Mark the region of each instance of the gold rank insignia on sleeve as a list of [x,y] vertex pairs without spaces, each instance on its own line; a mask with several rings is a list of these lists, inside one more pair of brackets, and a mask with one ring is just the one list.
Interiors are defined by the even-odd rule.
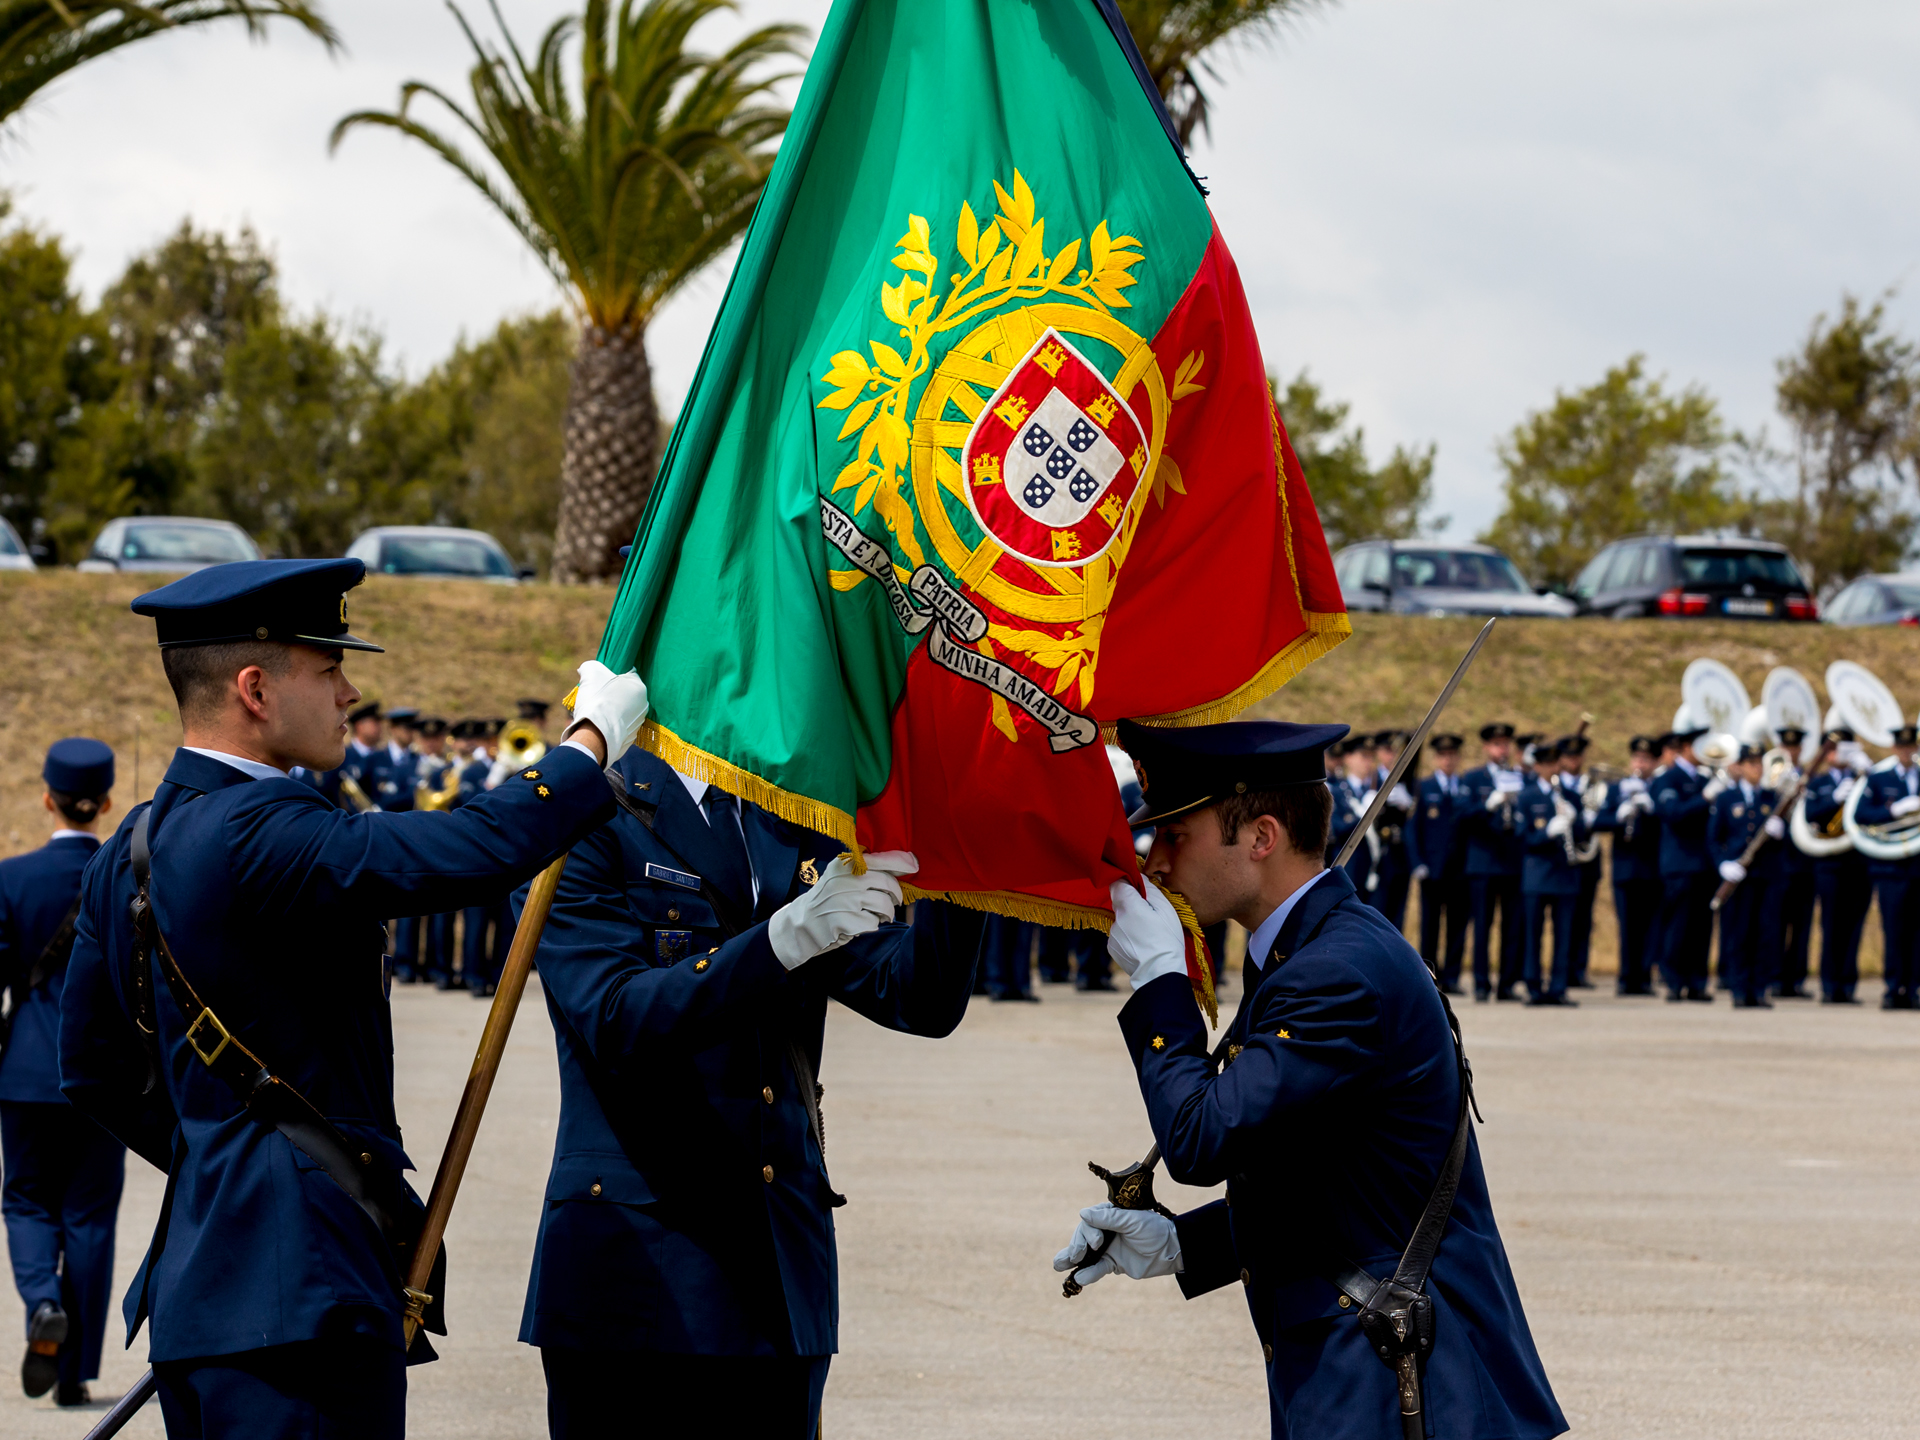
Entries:
[[531,768],[522,772],[522,778],[531,781],[540,779],[540,770]]
[[814,861],[810,858],[803,861],[799,868],[798,877],[802,883],[811,886],[817,884],[820,878]]
[[1156,1051],[1164,1049],[1166,1042],[1163,1036],[1155,1035],[1151,1041],[1151,1047]]
[[1230,1043],[1227,1048],[1226,1058],[1229,1065],[1235,1062],[1240,1057],[1244,1050],[1244,1046]]
[[1276,1031],[1276,1038],[1284,1040],[1291,1038],[1289,1030],[1283,1028]]
[[536,794],[543,800],[551,798],[552,790],[544,784],[536,785]]

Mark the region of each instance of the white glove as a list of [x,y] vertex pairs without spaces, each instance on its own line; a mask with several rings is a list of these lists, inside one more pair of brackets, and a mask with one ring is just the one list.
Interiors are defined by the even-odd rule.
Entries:
[[1702,798],[1710,803],[1716,799],[1730,787],[1725,779],[1716,778],[1708,782],[1702,792]]
[[1771,839],[1777,841],[1785,838],[1787,831],[1786,824],[1778,815],[1768,817],[1764,824],[1763,829],[1766,835]]
[[1429,867],[1423,864],[1415,866],[1411,874],[1411,879],[1416,882],[1422,882],[1429,878],[1431,873]]
[[1862,746],[1856,741],[1840,743],[1836,748],[1835,757],[1837,762],[1857,772],[1865,773],[1872,765]]
[[1654,809],[1654,802],[1650,792],[1645,789],[1638,793],[1634,794],[1630,803],[1636,808],[1645,813],[1651,814]]
[[1856,777],[1849,777],[1839,781],[1834,788],[1834,798],[1837,803],[1844,803],[1850,795],[1858,782]]
[[872,852],[866,856],[867,873],[854,876],[849,856],[836,857],[811,889],[776,912],[768,923],[768,942],[782,965],[789,971],[892,920],[903,896],[897,876],[917,873],[917,860],[909,851]]
[[1616,809],[1616,822],[1624,825],[1635,812],[1637,808],[1631,799],[1620,804]]
[[1404,783],[1397,783],[1389,795],[1388,801],[1389,805],[1404,812],[1411,812],[1415,807],[1415,799]]
[[1497,790],[1488,796],[1485,807],[1490,812],[1497,812],[1509,802],[1509,792]]
[[1889,806],[1890,813],[1896,817],[1902,817],[1920,810],[1920,796],[1910,796],[1895,801]]
[[574,718],[563,733],[562,740],[572,735],[582,724],[591,722],[600,733],[606,745],[606,764],[610,767],[621,758],[632,745],[647,715],[649,706],[647,687],[634,670],[616,675],[597,661],[589,660],[577,668],[580,679],[573,712]]
[[1722,879],[1731,883],[1738,884],[1747,878],[1747,873],[1746,867],[1736,860],[1726,860],[1721,862],[1718,868]]
[[1629,796],[1636,797],[1646,794],[1649,788],[1646,781],[1637,777],[1629,776],[1620,782],[1622,793]]
[[1069,1244],[1054,1257],[1053,1268],[1056,1272],[1071,1270],[1102,1242],[1102,1230],[1114,1234],[1106,1253],[1094,1263],[1076,1271],[1074,1278],[1082,1287],[1119,1270],[1136,1280],[1175,1273],[1180,1267],[1180,1244],[1175,1222],[1153,1210],[1126,1210],[1104,1202],[1082,1210]]
[[1158,887],[1149,882],[1143,898],[1127,880],[1114,880],[1109,889],[1115,918],[1108,940],[1109,957],[1129,976],[1136,990],[1168,974],[1186,975],[1186,932],[1175,909]]
[[1557,814],[1548,821],[1545,830],[1549,838],[1561,839],[1571,834],[1573,827],[1573,820],[1571,816]]

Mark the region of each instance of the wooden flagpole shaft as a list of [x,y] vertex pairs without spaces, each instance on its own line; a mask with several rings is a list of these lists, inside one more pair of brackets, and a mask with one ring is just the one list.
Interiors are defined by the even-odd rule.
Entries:
[[431,1297],[426,1289],[504,1052],[565,863],[564,854],[534,878],[506,960],[461,1100],[427,1201],[426,1214],[407,1280],[404,1341],[410,1347]]

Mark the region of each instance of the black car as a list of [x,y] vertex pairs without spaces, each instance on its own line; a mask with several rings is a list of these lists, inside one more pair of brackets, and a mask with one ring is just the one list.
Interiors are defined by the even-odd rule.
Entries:
[[1738,538],[1642,535],[1613,542],[1596,555],[1575,580],[1570,592],[1579,614],[1626,618],[1652,617],[1765,619],[1803,621],[1818,620],[1818,607],[1785,547],[1771,542]]
[[1489,546],[1418,541],[1367,541],[1344,548],[1333,559],[1347,610],[1430,615],[1466,614],[1563,618],[1573,615],[1573,605],[1559,596],[1536,594],[1509,559]]
[[1898,625],[1910,627],[1920,626],[1920,572],[1859,577],[1830,600],[1824,609],[1823,620],[1839,626]]

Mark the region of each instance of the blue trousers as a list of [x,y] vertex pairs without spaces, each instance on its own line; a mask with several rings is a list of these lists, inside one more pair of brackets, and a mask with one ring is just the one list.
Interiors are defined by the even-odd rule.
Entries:
[[1645,993],[1650,992],[1654,965],[1657,925],[1664,889],[1658,878],[1642,879],[1615,880],[1613,887],[1619,947],[1619,968],[1617,987],[1621,993]]
[[1712,940],[1712,896],[1720,880],[1714,869],[1696,872],[1666,875],[1659,922],[1661,976],[1672,993],[1708,993],[1709,954]]
[[1735,1000],[1750,1003],[1763,999],[1778,981],[1784,881],[1778,876],[1752,875],[1729,895],[1719,911],[1721,968]]
[[1022,922],[1003,916],[994,916],[986,922],[983,961],[988,992],[999,999],[1031,993],[1032,953],[1037,926],[1030,922]]
[[1850,1000],[1858,983],[1858,951],[1874,888],[1865,858],[1856,853],[1848,853],[1818,860],[1815,866],[1815,891],[1820,904],[1822,936],[1820,969],[1822,994],[1831,1000]]
[[97,1378],[110,1306],[116,1218],[124,1179],[125,1147],[68,1104],[0,1102],[0,1149],[6,1173],[0,1199],[15,1282],[29,1316],[43,1301],[57,1302],[69,1317],[69,1337],[59,1355],[59,1383],[67,1387]]
[[1808,976],[1810,944],[1815,898],[1815,869],[1811,862],[1792,862],[1785,868],[1781,890],[1782,941],[1780,966],[1775,985],[1781,994],[1800,993]]
[[[1572,972],[1574,924],[1578,895],[1528,892],[1524,896],[1526,919],[1525,981],[1531,994],[1565,995]],[[1551,971],[1547,969],[1542,950],[1549,913],[1553,924],[1553,949]]]
[[208,1358],[156,1363],[154,1367],[168,1440],[404,1440],[407,1385],[403,1352],[364,1337],[346,1335],[337,1339],[309,1341]]
[[478,994],[497,983],[509,951],[516,926],[510,902],[503,902],[494,906],[472,908],[463,911],[462,970],[468,988]]
[[[1471,915],[1471,891],[1457,862],[1438,876],[1432,876],[1420,882],[1421,908],[1421,956],[1445,984],[1458,985],[1465,954],[1466,928]],[[1440,946],[1444,926],[1445,952]]]
[[1920,996],[1920,921],[1920,883],[1908,878],[1879,878],[1874,882],[1883,922],[1885,991],[1888,997],[1912,1000]]
[[697,1355],[626,1351],[593,1351],[547,1346],[540,1349],[548,1386],[548,1420],[550,1440],[606,1440],[613,1436],[703,1437],[750,1437],[754,1440],[813,1440],[820,1431],[821,1402],[831,1357]]
[[1580,888],[1573,910],[1573,932],[1569,975],[1570,983],[1583,985],[1587,982],[1591,943],[1593,912],[1601,875],[1602,863],[1598,859],[1578,867]]
[[1501,939],[1497,990],[1504,995],[1522,978],[1525,951],[1520,884],[1518,875],[1473,875],[1469,880],[1474,935],[1473,946],[1474,983],[1476,994],[1487,992],[1494,985],[1490,975],[1490,937],[1497,910]]

